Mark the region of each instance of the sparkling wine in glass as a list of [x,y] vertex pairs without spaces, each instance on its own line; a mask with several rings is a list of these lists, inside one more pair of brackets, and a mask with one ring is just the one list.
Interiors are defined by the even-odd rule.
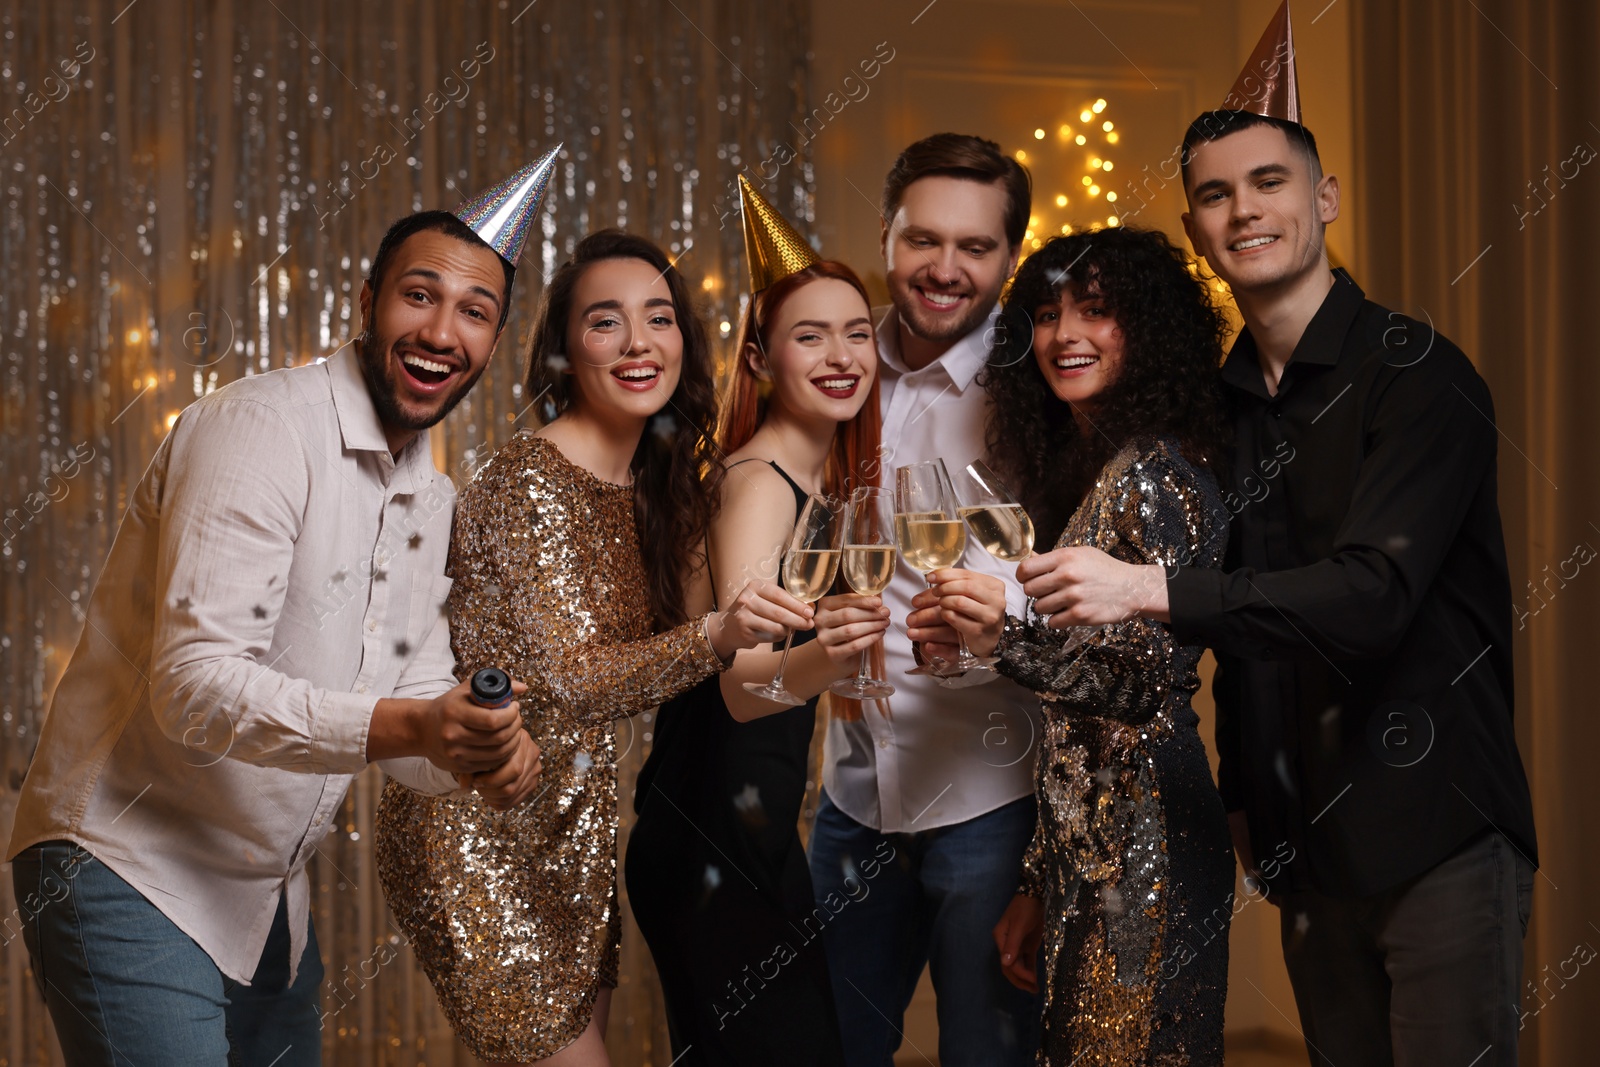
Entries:
[[[809,604],[821,598],[834,583],[840,563],[840,548],[843,529],[842,509],[837,501],[829,497],[813,494],[807,498],[791,537],[782,568],[784,589],[797,599]],[[806,699],[795,695],[783,685],[783,675],[794,634],[789,631],[777,670],[772,680],[765,684],[745,683],[746,690],[765,699],[792,706],[804,704]]]
[[[899,467],[896,471],[895,524],[897,541],[903,558],[913,567],[927,574],[959,563],[966,546],[966,527],[961,517],[948,473],[941,459]],[[936,662],[913,668],[909,673],[940,676],[975,670],[989,670],[994,659],[973,656],[958,630],[959,655],[953,663]]]
[[[846,512],[841,566],[847,582],[853,591],[861,595],[878,596],[887,588],[897,564],[894,534],[894,498],[890,491],[879,486],[859,487],[853,492]],[[876,678],[870,674],[869,650],[863,649],[857,672],[855,678],[838,680],[829,687],[832,693],[855,700],[875,699],[892,695],[896,689],[885,680]]]
[[[956,477],[954,482],[959,503],[959,511],[975,539],[995,558],[1009,563],[1020,563],[1032,554],[1035,537],[1033,522],[1015,496],[981,459],[966,466]],[[1027,600],[1027,617],[1033,617],[1033,597]]]

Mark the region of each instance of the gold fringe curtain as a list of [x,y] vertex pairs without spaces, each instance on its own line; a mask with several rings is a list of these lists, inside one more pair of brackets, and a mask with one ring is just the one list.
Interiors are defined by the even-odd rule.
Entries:
[[[702,294],[715,338],[737,321],[741,248],[735,176],[744,169],[788,216],[808,228],[812,208],[809,158],[777,151],[807,107],[809,8],[798,0],[502,0],[478,3],[185,0],[0,0],[0,564],[0,829],[6,830],[49,697],[79,637],[81,615],[127,499],[178,409],[229,380],[326,356],[358,332],[360,278],[387,222],[414,209],[451,206],[562,140],[567,145],[521,269],[507,336],[484,380],[433,435],[437,463],[460,482],[520,424],[538,420],[519,384],[540,283],[585,232],[614,224],[652,237],[669,249]],[[469,1064],[437,1011],[432,993],[388,917],[373,870],[369,828],[379,784],[373,771],[359,780],[312,870],[315,911],[328,977],[323,993],[325,1055],[330,1064]],[[0,882],[0,1065],[56,1062],[49,1024],[27,968],[8,868]],[[614,1063],[666,1065],[671,1059],[648,952],[630,926],[610,1030]],[[624,808],[651,726],[644,717],[618,726]]]

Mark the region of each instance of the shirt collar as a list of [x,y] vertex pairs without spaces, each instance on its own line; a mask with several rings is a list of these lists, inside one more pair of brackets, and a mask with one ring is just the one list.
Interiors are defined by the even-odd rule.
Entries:
[[[962,337],[937,359],[922,370],[941,367],[959,392],[965,392],[985,365],[989,354],[989,339],[993,337],[1001,309],[997,303],[984,322]],[[882,362],[899,376],[913,373],[904,362],[899,351],[897,310],[891,305],[879,319],[876,330],[879,357]]]
[[356,347],[353,343],[342,348],[325,362],[329,376],[331,393],[345,450],[378,453],[377,461],[386,485],[397,472],[401,479],[393,487],[400,492],[419,492],[430,482],[434,473],[428,431],[419,432],[402,450],[397,461],[391,452],[359,362]]
[[[1364,293],[1343,267],[1332,270],[1334,282],[1297,344],[1286,367],[1302,364],[1329,366],[1337,364],[1347,336],[1365,299]],[[1256,345],[1247,326],[1239,334],[1224,364],[1222,374],[1228,384],[1252,392],[1265,393]]]

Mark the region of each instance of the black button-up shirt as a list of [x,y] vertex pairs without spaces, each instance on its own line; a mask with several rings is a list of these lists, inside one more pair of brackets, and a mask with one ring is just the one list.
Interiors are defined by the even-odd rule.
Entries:
[[1341,269],[1293,353],[1274,396],[1268,391],[1249,330],[1241,333],[1222,369],[1237,437],[1226,507],[1234,514],[1224,570],[1182,567],[1168,578],[1172,624],[1178,640],[1215,649],[1219,786],[1229,811],[1246,811],[1256,858],[1274,889],[1365,895],[1378,893],[1429,869],[1491,825],[1536,863],[1531,798],[1514,738],[1510,583],[1496,493],[1497,433],[1489,390],[1463,353],[1431,327],[1372,303]]

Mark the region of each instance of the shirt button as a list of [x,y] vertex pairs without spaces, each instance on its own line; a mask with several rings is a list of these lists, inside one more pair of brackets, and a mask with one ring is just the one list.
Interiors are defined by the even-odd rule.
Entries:
[[373,620],[368,620],[366,627],[369,632],[375,632],[377,628],[377,623],[375,619]]
[[355,691],[363,695],[369,691],[369,686],[364,683],[357,686]]
[[890,740],[887,738],[878,738],[878,746],[883,749],[887,749],[890,745]]

